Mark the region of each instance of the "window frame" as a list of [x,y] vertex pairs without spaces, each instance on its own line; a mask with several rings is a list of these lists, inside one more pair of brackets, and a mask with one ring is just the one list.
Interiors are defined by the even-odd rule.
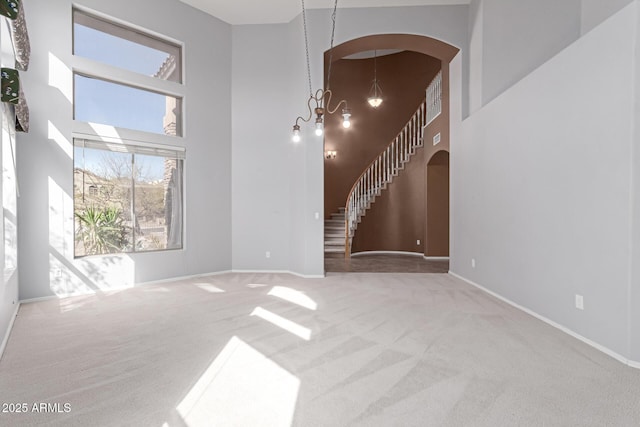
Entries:
[[[187,75],[185,61],[186,48],[184,43],[171,37],[81,5],[72,4],[70,24],[72,33],[69,77],[72,86],[71,101],[72,111],[71,153],[75,152],[74,139],[85,139],[106,144],[122,144],[144,148],[165,149],[183,153],[181,176],[181,188],[182,192],[181,203],[181,247],[127,252],[123,251],[106,254],[98,254],[75,256],[75,217],[73,222],[74,238],[74,258],[102,256],[132,255],[136,254],[173,251],[184,251],[188,246],[187,232],[186,203],[188,195],[186,181],[187,169],[186,140],[187,126],[186,107],[187,103],[186,88]],[[103,124],[75,120],[75,78],[76,74],[167,96],[177,98],[180,105],[180,123],[175,123],[181,131],[179,135],[163,134]],[[179,73],[182,81],[177,82],[146,75],[85,57],[74,55],[74,15],[76,11],[111,25],[129,30],[179,47],[180,55]],[[75,154],[71,154],[72,167],[71,174],[75,173]],[[75,193],[72,199],[75,213]]]
[[[179,63],[177,80],[165,80],[180,84],[184,84],[184,44],[159,33],[149,30],[125,21],[114,18],[78,5],[72,5],[72,55],[75,57],[82,57],[94,62],[128,71],[134,73],[144,75],[135,71],[119,67],[97,60],[80,56],[75,54],[76,33],[75,35],[76,13],[83,17],[80,21],[85,20],[92,22],[95,25],[87,25],[81,22],[79,24],[86,27],[153,49],[165,52],[165,50],[157,47],[167,46],[172,47],[177,49],[176,61]],[[131,40],[134,38],[140,38],[143,42]],[[134,37],[126,37],[126,35],[133,35]]]
[[[185,187],[184,183],[185,179],[186,151],[183,147],[170,147],[165,145],[147,144],[136,141],[128,141],[112,139],[106,140],[99,140],[94,137],[78,135],[73,137],[73,203],[74,221],[73,225],[74,235],[73,253],[75,259],[88,257],[138,254],[173,251],[181,251],[185,249]],[[136,237],[135,226],[131,237],[132,243],[130,250],[101,254],[91,254],[77,255],[76,248],[77,243],[76,234],[76,221],[75,217],[76,207],[75,190],[76,184],[75,180],[76,162],[76,148],[99,150],[107,152],[127,154],[132,156],[132,165],[130,185],[131,199],[129,208],[131,221],[134,225],[138,216],[136,209],[136,184],[134,175],[135,159],[136,155],[154,156],[174,159],[181,162],[180,171],[181,175],[180,226],[180,246],[176,247],[145,250],[136,250]]]

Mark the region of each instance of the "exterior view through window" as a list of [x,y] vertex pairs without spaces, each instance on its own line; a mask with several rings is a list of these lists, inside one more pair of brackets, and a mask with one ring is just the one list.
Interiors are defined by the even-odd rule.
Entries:
[[161,79],[182,83],[181,62],[181,49],[179,45],[109,21],[75,9],[73,15],[74,22],[73,31],[73,54],[120,68]]
[[[182,46],[158,36],[75,9],[73,13],[73,55],[91,60],[83,63],[81,71],[74,71],[74,119],[79,122],[95,123],[112,126],[114,131],[102,130],[108,128],[92,126],[92,134],[74,134],[74,197],[75,257],[93,255],[179,249],[183,247],[183,173],[185,149],[166,145],[164,136],[182,137]],[[120,129],[138,130],[134,140],[119,138]],[[119,72],[114,67],[128,71]]]
[[183,152],[116,144],[108,144],[98,141],[74,139],[74,206],[75,228],[75,256],[171,249],[182,248],[182,184]]
[[76,74],[74,78],[75,94],[74,110],[76,120],[103,124],[153,133],[177,136],[181,136],[181,99],[166,95]]

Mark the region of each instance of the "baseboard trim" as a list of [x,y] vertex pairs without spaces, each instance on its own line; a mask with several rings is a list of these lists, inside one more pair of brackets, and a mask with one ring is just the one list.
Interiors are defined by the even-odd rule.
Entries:
[[362,251],[360,252],[352,253],[351,256],[354,257],[368,255],[401,255],[416,256],[420,257],[424,256],[423,253],[403,251]]
[[441,260],[447,260],[447,261],[451,258],[449,257],[428,256],[424,256],[422,257],[426,260],[434,260],[432,261]]
[[68,297],[59,297],[55,295],[50,295],[52,296],[39,297],[27,299],[19,300],[20,304],[26,304],[40,302],[52,300],[57,299],[66,298]]
[[640,362],[633,361],[608,348],[577,333],[572,330],[545,317],[500,295],[488,289],[481,285],[451,271],[448,271],[449,274],[469,284],[498,299],[510,305],[515,308],[520,310],[577,339],[628,366],[636,369],[640,369]]
[[[190,275],[178,276],[163,279],[141,282],[136,282],[131,288],[124,288],[112,289],[115,290],[130,289],[132,288],[159,285],[176,281],[194,279],[203,277],[214,276],[235,273],[257,273],[290,274],[298,277],[310,279],[325,278],[325,275],[306,275],[286,270],[225,270],[216,272],[202,273]],[[40,297],[35,298],[20,300],[18,304],[26,304],[47,301],[55,299],[57,300],[76,296],[80,295],[70,295],[61,297],[54,295],[50,296]],[[86,296],[91,294],[82,294]]]
[[264,274],[288,274],[296,276],[302,278],[308,279],[325,278],[325,275],[307,275],[287,270],[252,270],[234,269],[231,273],[241,273]]
[[12,331],[13,326],[18,313],[19,308],[21,304],[21,302],[17,302],[16,305],[15,309],[11,318],[7,329],[1,344],[0,345],[0,360],[2,359],[4,352],[5,349],[8,343],[9,338]]
[[192,275],[178,276],[169,278],[156,280],[152,281],[140,282],[134,284],[134,287],[147,286],[151,285],[155,285],[167,283],[175,281],[192,279],[197,278],[209,276],[214,276],[232,273],[232,270],[226,270],[224,271],[196,274]]

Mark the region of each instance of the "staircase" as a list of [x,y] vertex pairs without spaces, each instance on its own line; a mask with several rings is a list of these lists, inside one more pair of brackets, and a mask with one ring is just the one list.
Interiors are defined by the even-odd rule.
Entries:
[[324,247],[324,253],[345,253],[345,207],[340,207],[338,213],[331,213],[331,218],[325,220],[324,233],[325,238]]
[[[345,256],[349,257],[351,252],[351,243],[360,222],[377,197],[381,194],[410,160],[418,148],[423,146],[423,129],[441,113],[441,76],[439,72],[427,89],[427,95],[423,101],[407,123],[394,139],[364,171],[356,181],[348,195],[344,212],[345,218],[343,228],[343,244]],[[325,240],[325,252],[328,245]]]

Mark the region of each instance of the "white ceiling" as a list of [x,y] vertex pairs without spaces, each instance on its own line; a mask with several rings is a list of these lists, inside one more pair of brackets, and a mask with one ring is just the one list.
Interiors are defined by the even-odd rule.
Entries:
[[[226,22],[234,25],[249,24],[284,23],[289,22],[301,12],[301,0],[179,0],[185,3],[202,10]],[[470,0],[338,0],[338,8],[371,7],[405,6],[469,4]],[[312,9],[333,8],[334,0],[305,0],[306,9]]]

